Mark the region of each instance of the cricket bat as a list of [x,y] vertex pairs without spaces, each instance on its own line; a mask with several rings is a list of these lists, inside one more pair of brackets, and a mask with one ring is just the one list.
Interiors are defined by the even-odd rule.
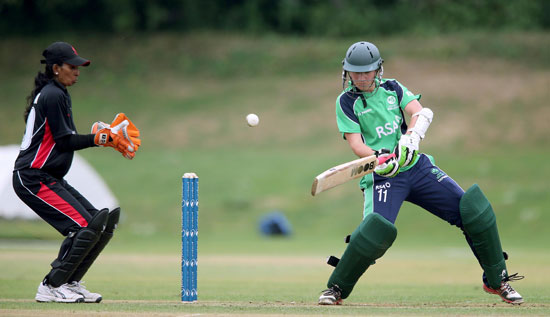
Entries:
[[322,192],[352,180],[363,176],[372,173],[379,164],[382,164],[391,157],[395,157],[395,153],[391,155],[379,158],[374,155],[362,158],[335,166],[318,175],[313,182],[311,191],[312,197]]

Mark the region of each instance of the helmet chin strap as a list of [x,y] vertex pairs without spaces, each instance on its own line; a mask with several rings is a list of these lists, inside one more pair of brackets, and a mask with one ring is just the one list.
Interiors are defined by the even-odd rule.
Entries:
[[[380,67],[377,71],[374,78],[368,88],[369,89],[374,85],[376,86],[375,87],[372,92],[364,91],[363,91],[357,87],[353,81],[350,75],[350,81],[352,86],[356,92],[362,92],[366,93],[370,95],[376,93],[376,92],[379,87],[382,80],[383,71],[383,67],[381,64]],[[346,87],[348,73],[347,71],[343,69],[342,74],[342,86],[345,91]]]
[[372,93],[373,95],[379,87],[382,80],[383,72],[383,67],[381,64],[380,67],[375,75],[373,82],[369,87],[369,88],[372,87],[373,84],[375,84],[375,88]]

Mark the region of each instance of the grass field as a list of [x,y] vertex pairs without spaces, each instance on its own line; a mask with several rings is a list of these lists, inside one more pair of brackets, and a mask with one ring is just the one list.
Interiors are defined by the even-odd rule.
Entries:
[[[0,312],[1,316],[72,315],[112,316],[259,315],[550,315],[549,266],[550,220],[547,178],[550,174],[545,158],[550,154],[547,124],[550,114],[550,65],[547,54],[550,43],[549,34],[464,34],[424,39],[412,37],[373,38],[385,59],[385,77],[398,79],[413,92],[422,94],[421,102],[434,110],[435,119],[420,149],[435,156],[437,164],[465,188],[477,182],[493,203],[504,248],[511,256],[508,268],[527,277],[514,285],[526,299],[526,304],[514,308],[481,291],[480,270],[459,232],[417,207],[405,203],[396,223],[399,233],[393,248],[364,275],[343,307],[319,307],[315,303],[332,270],[323,261],[330,254],[340,256],[345,247],[342,238],[355,229],[361,218],[362,199],[354,181],[312,198],[309,193],[313,177],[329,167],[354,158],[335,128],[333,103],[340,90],[340,61],[348,46],[359,39],[334,40],[309,38],[245,37],[240,35],[199,33],[110,37],[90,36],[86,41],[67,35],[82,55],[92,60],[92,67],[82,69],[78,85],[70,88],[76,125],[82,133],[96,120],[108,121],[118,112],[125,112],[142,131],[143,145],[135,159],[129,162],[110,149],[91,149],[79,152],[99,171],[119,200],[124,214],[114,239],[85,278],[88,289],[101,292],[105,299],[100,305],[70,305],[38,304],[33,301],[36,288],[56,253],[62,238],[44,222],[0,221]],[[0,91],[0,145],[19,143],[24,129],[22,113],[42,49],[56,38],[0,39]],[[179,303],[179,284],[181,175],[193,171],[200,176],[199,303]],[[292,223],[293,235],[287,238],[265,238],[257,232],[257,223],[263,213],[281,209]],[[252,111],[260,116],[260,126],[250,129],[243,118]]]
[[[368,271],[358,284],[352,296],[340,307],[321,307],[314,304],[331,269],[323,263],[323,256],[306,254],[236,254],[230,255],[200,254],[199,279],[199,302],[188,304],[179,303],[179,257],[177,253],[155,254],[106,252],[88,276],[87,288],[100,290],[106,299],[100,304],[61,305],[57,304],[39,304],[32,301],[37,283],[36,277],[49,262],[58,244],[37,244],[23,243],[9,248],[3,245],[0,260],[2,267],[10,267],[9,274],[4,270],[0,273],[2,298],[0,308],[1,315],[48,315],[61,312],[80,315],[104,314],[111,312],[117,315],[170,315],[213,314],[234,315],[257,314],[326,315],[547,315],[550,310],[547,286],[550,281],[549,254],[512,250],[514,257],[510,261],[512,267],[519,267],[528,278],[515,284],[528,301],[517,307],[499,302],[498,297],[483,293],[479,279],[479,269],[466,248],[442,248],[414,249],[396,247]],[[18,266],[13,268],[13,261],[20,261]]]

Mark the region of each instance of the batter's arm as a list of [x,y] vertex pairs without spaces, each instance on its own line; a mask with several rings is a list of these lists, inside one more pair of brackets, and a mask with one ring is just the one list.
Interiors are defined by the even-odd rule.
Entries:
[[411,116],[410,124],[406,134],[410,135],[419,141],[425,137],[425,134],[433,118],[433,113],[431,109],[422,106],[419,101],[415,99],[408,103],[405,108],[405,112]]
[[344,133],[345,137],[353,152],[360,158],[370,156],[375,154],[373,149],[366,145],[363,141],[362,137],[360,133]]
[[418,116],[412,116],[416,113],[420,112],[423,108],[419,101],[416,99],[414,99],[407,104],[404,109],[407,114],[411,117],[409,125],[409,129],[406,134],[411,134],[410,128],[414,127],[418,118]]

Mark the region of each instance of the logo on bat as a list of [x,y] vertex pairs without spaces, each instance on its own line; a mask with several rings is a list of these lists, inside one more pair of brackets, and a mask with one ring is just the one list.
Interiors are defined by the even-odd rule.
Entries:
[[352,177],[361,173],[365,171],[368,171],[374,169],[374,162],[370,162],[356,167],[351,170],[351,174],[350,176]]

